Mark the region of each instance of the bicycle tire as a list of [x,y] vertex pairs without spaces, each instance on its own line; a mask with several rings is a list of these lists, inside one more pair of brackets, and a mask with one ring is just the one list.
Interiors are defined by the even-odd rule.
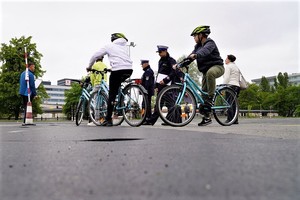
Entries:
[[106,94],[101,91],[98,95],[98,91],[94,91],[90,96],[88,106],[89,110],[89,114],[90,118],[95,125],[100,126],[103,121],[104,121],[106,114],[103,114],[103,112],[107,112],[107,106],[108,98]]
[[[197,105],[196,102],[195,97],[191,90],[187,88],[185,92],[184,98],[178,103],[180,104],[176,104],[177,97],[181,94],[182,94],[182,86],[176,85],[171,85],[162,89],[158,95],[156,103],[156,109],[157,109],[161,119],[166,123],[172,126],[177,127],[181,127],[186,125],[190,123],[193,119],[195,117]],[[190,107],[190,114],[186,116],[183,114],[187,114],[182,112],[186,102],[188,102]]]
[[237,118],[238,116],[239,110],[238,101],[236,95],[236,94],[231,88],[227,87],[224,87],[220,89],[217,89],[213,100],[214,104],[212,108],[212,110],[214,117],[219,124],[225,126],[229,126],[233,124]]
[[123,90],[123,94],[121,99],[120,100],[120,106],[125,108],[122,111],[125,120],[130,126],[135,127],[142,125],[146,118],[146,114],[148,104],[147,95],[139,85],[132,84],[128,84]]
[[[98,96],[98,91],[95,92],[93,92],[90,97],[88,106],[89,110],[89,114],[90,118],[95,125],[100,126],[101,126],[107,115],[107,109],[108,99],[108,95],[103,91],[102,90]],[[117,126],[121,124],[124,120],[124,117],[116,114],[113,111],[112,123],[113,121],[113,126]]]
[[84,101],[81,97],[79,101],[80,102],[78,102],[75,115],[75,119],[76,119],[75,121],[77,126],[79,126],[81,123],[82,122],[85,110],[85,107],[84,109],[85,105]]

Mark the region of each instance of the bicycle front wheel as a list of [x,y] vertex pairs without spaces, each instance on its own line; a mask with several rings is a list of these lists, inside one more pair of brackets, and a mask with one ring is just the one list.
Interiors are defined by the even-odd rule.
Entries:
[[218,123],[224,126],[228,126],[233,124],[237,118],[238,117],[239,109],[238,102],[236,94],[231,88],[225,87],[224,88],[218,89],[216,91],[214,99],[214,105],[212,108],[213,113],[214,117]]
[[[166,123],[172,126],[179,127],[184,126],[188,124],[192,121],[195,116],[196,112],[196,101],[194,96],[192,92],[188,89],[186,89],[182,98],[181,97],[183,92],[181,86],[177,85],[170,85],[172,86],[165,87],[158,95],[156,103],[156,109],[157,109],[162,120]],[[186,105],[190,108],[190,112],[185,114],[184,109]],[[179,102],[179,98],[181,98],[181,99]]]
[[126,86],[123,90],[123,94],[120,103],[120,105],[123,110],[123,115],[126,122],[131,126],[136,127],[141,125],[144,121],[146,117],[146,113],[148,105],[147,94],[144,93],[142,89],[138,85],[134,85],[133,84]]
[[85,102],[81,97],[80,99],[77,106],[75,115],[76,119],[75,121],[77,126],[79,126],[81,123],[82,122],[85,110],[84,107],[85,109]]

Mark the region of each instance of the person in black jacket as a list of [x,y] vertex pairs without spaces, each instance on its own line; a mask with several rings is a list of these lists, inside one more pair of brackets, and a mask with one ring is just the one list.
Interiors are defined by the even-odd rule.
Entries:
[[[157,52],[159,53],[160,59],[158,63],[158,75],[157,73],[155,88],[158,95],[162,89],[168,85],[173,84],[177,82],[180,82],[183,76],[183,72],[175,68],[174,70],[173,66],[176,65],[176,60],[169,55],[168,51],[168,47],[163,45],[158,45],[157,48],[158,48]],[[158,119],[159,115],[158,111],[155,109],[150,119],[146,121],[148,125],[149,124],[154,125]]]
[[189,56],[192,60],[196,59],[199,71],[203,73],[202,82],[202,87],[203,91],[207,92],[208,94],[205,98],[204,96],[205,103],[202,107],[203,113],[204,111],[204,116],[202,120],[197,126],[204,126],[212,123],[210,115],[212,103],[213,98],[216,86],[216,79],[222,76],[224,73],[223,59],[221,57],[218,49],[214,41],[208,37],[211,31],[209,26],[197,26],[190,35],[193,36],[196,43],[195,47],[193,51]]
[[144,72],[141,79],[141,85],[147,90],[148,96],[148,106],[146,118],[146,121],[150,119],[151,115],[151,101],[152,97],[154,94],[154,73],[149,64],[149,60],[141,60],[141,65],[143,69]]

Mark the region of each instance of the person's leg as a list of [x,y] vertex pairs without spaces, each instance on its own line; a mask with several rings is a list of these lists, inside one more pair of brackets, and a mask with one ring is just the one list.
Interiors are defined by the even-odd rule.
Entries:
[[27,107],[28,97],[27,96],[23,96],[22,94],[22,98],[24,110],[23,119],[23,121],[24,125],[26,121],[26,117]]
[[212,99],[214,95],[216,87],[216,79],[220,77],[224,74],[224,67],[219,65],[217,65],[212,67],[207,71],[206,76],[207,90],[209,98],[211,98]]

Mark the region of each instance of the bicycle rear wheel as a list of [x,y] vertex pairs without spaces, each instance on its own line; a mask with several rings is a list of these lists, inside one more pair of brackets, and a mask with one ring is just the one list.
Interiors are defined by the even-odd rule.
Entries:
[[[162,120],[166,123],[172,126],[179,127],[184,126],[188,124],[192,121],[195,116],[196,112],[196,101],[194,96],[192,92],[188,89],[186,90],[184,95],[181,101],[176,103],[177,99],[181,96],[182,92],[182,87],[178,85],[170,85],[172,86],[165,87],[158,95],[156,103],[156,109],[157,109]],[[190,113],[184,113],[184,108],[186,104],[187,102],[190,109]]]
[[[92,93],[90,98],[88,107],[89,109],[89,113],[90,117],[94,124],[100,126],[104,121],[107,115],[108,95],[103,91],[101,91],[98,95],[98,91]],[[124,117],[116,112],[113,112],[112,121],[114,126],[120,125],[124,120]]]
[[212,108],[213,113],[214,117],[218,123],[224,126],[228,126],[233,124],[237,118],[238,116],[239,111],[238,102],[236,95],[236,94],[232,89],[227,87],[222,87],[224,88],[217,89],[214,98],[214,105]]
[[141,125],[144,121],[146,117],[147,105],[148,107],[147,95],[143,91],[138,85],[130,84],[123,89],[123,95],[120,101],[120,104],[121,108],[125,108],[123,110],[123,115],[126,122],[131,126],[136,127]]
[[105,114],[107,111],[107,103],[108,99],[107,95],[103,92],[102,91],[100,92],[96,91],[91,94],[88,105],[89,110],[89,114],[90,118],[95,125],[100,126],[103,121],[104,121],[106,114]]
[[75,115],[76,119],[75,121],[77,126],[79,126],[81,123],[82,122],[85,110],[85,102],[81,97],[80,99],[77,106]]

